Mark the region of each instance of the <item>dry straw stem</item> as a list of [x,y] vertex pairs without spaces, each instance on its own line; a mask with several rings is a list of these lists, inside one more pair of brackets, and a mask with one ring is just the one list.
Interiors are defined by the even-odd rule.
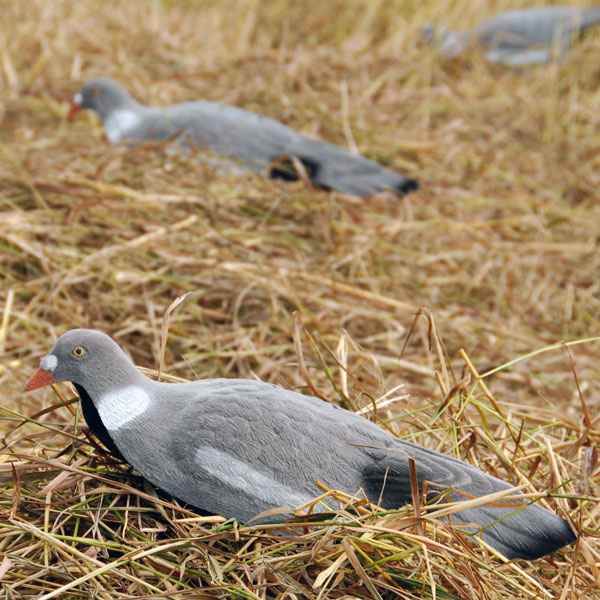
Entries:
[[[515,71],[483,62],[476,51],[446,64],[420,43],[418,29],[426,20],[464,29],[495,12],[524,5],[521,0],[398,3],[366,0],[182,2],[0,0],[0,156],[0,433],[0,582],[8,599],[60,593],[65,597],[139,598],[143,597],[344,598],[598,598],[598,469],[592,453],[599,439],[599,260],[599,33],[590,32],[561,62]],[[253,376],[307,392],[306,376],[323,396],[374,417],[403,437],[462,458],[533,493],[553,492],[543,500],[581,531],[579,545],[535,563],[503,564],[484,550],[476,550],[444,521],[416,520],[413,506],[394,514],[345,510],[318,526],[293,525],[294,536],[278,537],[272,530],[201,521],[173,506],[91,442],[64,403],[73,397],[65,385],[37,394],[22,395],[23,384],[59,334],[75,325],[98,328],[116,337],[136,363],[153,371],[159,366],[162,315],[175,298],[195,291],[171,316],[161,379]],[[68,103],[83,81],[98,74],[114,77],[142,101],[157,105],[202,98],[230,103],[277,118],[306,133],[349,147],[423,182],[422,190],[400,201],[386,195],[366,200],[268,180],[256,174],[220,175],[202,155],[171,154],[168,144],[147,144],[133,150],[110,146],[92,113],[66,124]],[[293,340],[295,310],[303,322],[297,349]],[[416,312],[420,315],[402,352]]]

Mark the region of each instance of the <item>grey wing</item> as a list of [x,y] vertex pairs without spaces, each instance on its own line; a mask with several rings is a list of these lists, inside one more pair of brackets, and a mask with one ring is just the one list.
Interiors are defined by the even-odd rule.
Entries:
[[322,141],[311,139],[301,135],[289,127],[275,120],[236,107],[210,102],[195,102],[177,105],[163,111],[170,131],[179,132],[179,144],[197,149],[207,148],[215,152],[240,158],[247,167],[259,172],[268,172],[272,177],[286,179],[297,179],[298,175],[288,161],[281,163],[277,160],[295,156],[302,162],[310,179],[327,189],[335,189],[362,197],[387,189],[403,193],[418,188],[416,182],[363,157],[352,154],[344,149]]
[[165,119],[172,124],[172,130],[180,133],[179,144],[198,150],[209,149],[214,152],[239,158],[248,167],[259,172],[264,171],[276,157],[286,154],[295,137],[300,137],[294,130],[272,119],[236,107],[210,102],[194,102],[177,105],[164,110]]
[[[218,385],[203,390],[202,401],[190,403],[174,425],[182,434],[174,439],[169,450],[185,468],[186,478],[179,490],[171,493],[198,507],[245,521],[270,508],[286,507],[293,509],[321,493],[315,481],[319,480],[331,487],[355,493],[362,487],[362,475],[371,459],[352,441],[362,444],[371,441],[370,436],[358,430],[354,431],[343,423],[344,411],[333,406],[268,384],[242,380],[218,380]],[[342,415],[341,423],[330,417],[333,413]],[[356,417],[361,425],[368,422]],[[193,428],[184,424],[195,423]]]
[[521,50],[495,48],[485,53],[487,60],[491,62],[501,62],[507,65],[516,67],[521,66],[537,64],[541,64],[549,62],[552,53],[550,48],[533,48]]
[[517,10],[504,12],[478,25],[474,31],[483,44],[496,47],[525,48],[534,44],[550,45],[557,42],[564,48],[568,47],[572,33],[579,29],[583,18],[580,10],[567,7],[553,6]]
[[173,437],[168,454],[185,466],[185,475],[192,474],[196,484],[186,488],[190,495],[174,494],[197,506],[245,519],[274,506],[295,507],[320,493],[315,480],[350,494],[363,490],[371,500],[376,501],[381,497],[384,508],[397,508],[412,500],[408,456],[415,460],[420,484],[426,481],[437,484],[438,491],[450,487],[464,490],[470,495],[479,496],[511,487],[466,463],[420,446],[400,441],[369,421],[333,405],[271,385],[247,380],[214,380],[203,383],[202,401],[190,403],[173,427],[182,434]]

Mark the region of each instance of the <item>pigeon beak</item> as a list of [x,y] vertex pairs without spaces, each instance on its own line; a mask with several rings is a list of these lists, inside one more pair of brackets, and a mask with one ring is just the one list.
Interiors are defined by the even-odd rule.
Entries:
[[53,373],[44,369],[40,368],[31,378],[25,386],[24,391],[29,391],[37,389],[44,386],[56,383]]
[[78,112],[81,111],[81,107],[77,104],[76,103],[72,103],[66,117],[68,121],[71,121]]

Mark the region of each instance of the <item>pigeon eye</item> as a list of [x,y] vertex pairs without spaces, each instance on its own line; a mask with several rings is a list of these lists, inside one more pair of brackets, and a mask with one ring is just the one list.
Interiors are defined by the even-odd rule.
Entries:
[[97,88],[93,88],[92,93],[95,95],[99,94],[99,89]]
[[82,356],[85,352],[84,348],[80,346],[76,346],[73,350],[72,352],[73,356],[78,358]]

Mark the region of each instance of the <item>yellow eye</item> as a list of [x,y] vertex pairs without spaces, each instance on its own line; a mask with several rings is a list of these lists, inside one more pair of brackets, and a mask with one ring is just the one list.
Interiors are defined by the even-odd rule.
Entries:
[[74,357],[82,357],[85,352],[84,348],[80,346],[76,346],[73,350],[72,353]]
[[97,88],[93,88],[92,92],[95,96],[96,95],[99,93],[99,89]]

